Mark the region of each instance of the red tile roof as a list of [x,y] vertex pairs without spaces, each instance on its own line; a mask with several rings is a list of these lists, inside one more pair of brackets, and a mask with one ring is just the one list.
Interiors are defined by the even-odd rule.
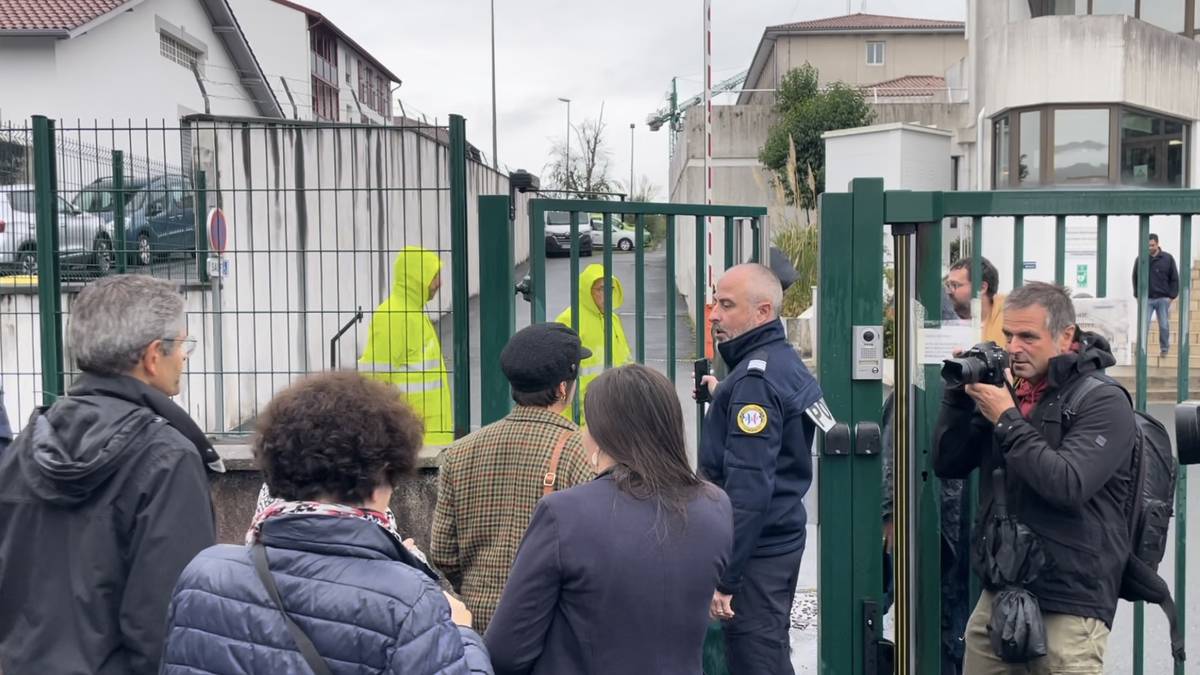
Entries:
[[928,96],[946,89],[946,79],[938,76],[916,75],[902,77],[869,85],[859,87],[860,91],[867,96],[895,97],[910,96]]
[[130,0],[0,0],[0,29],[5,31],[74,30],[126,4]]
[[904,17],[897,17],[857,13],[854,14],[773,26],[768,29],[773,31],[804,32],[842,31],[850,32],[905,30],[965,30],[965,23],[961,22]]

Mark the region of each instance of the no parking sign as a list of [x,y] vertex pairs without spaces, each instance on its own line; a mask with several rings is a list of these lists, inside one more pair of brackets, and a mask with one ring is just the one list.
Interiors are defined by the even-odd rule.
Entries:
[[220,208],[214,207],[209,212],[207,221],[210,246],[213,251],[219,254],[223,254],[227,246],[228,232],[227,223],[223,212]]

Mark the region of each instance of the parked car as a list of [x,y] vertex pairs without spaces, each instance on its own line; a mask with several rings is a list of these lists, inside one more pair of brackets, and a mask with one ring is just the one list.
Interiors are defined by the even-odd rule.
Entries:
[[[193,252],[197,249],[193,190],[191,180],[184,175],[167,174],[135,179],[125,180],[125,243],[123,250],[130,252],[130,263],[148,265],[164,255],[181,252]],[[110,229],[114,216],[113,186],[111,177],[104,177],[92,182],[77,194],[72,203],[80,210],[86,213],[100,214]]]
[[[36,275],[38,266],[36,215],[36,191],[31,184],[0,186],[0,269],[3,273]],[[103,274],[112,268],[114,260],[112,238],[102,219],[83,213],[62,197],[58,197],[59,250],[61,266],[66,270],[80,268]]]
[[[569,212],[553,211],[546,213],[545,236],[546,255],[569,255],[571,250],[570,237],[570,230],[571,224]],[[578,218],[579,222],[579,255],[583,257],[591,257],[593,250],[593,239],[590,226],[588,222],[590,217],[582,213]]]
[[[611,246],[622,251],[632,251],[635,246],[635,231],[624,229],[614,222],[611,227]],[[603,249],[604,241],[603,220],[593,220],[591,223],[591,236],[593,247],[599,248]]]

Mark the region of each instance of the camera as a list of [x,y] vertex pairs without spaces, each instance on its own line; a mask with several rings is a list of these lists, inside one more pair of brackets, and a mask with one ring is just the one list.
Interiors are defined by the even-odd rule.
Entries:
[[940,376],[949,388],[958,388],[968,384],[989,384],[1001,387],[1006,385],[1004,371],[1009,365],[1008,352],[991,341],[977,344],[959,357],[944,360]]

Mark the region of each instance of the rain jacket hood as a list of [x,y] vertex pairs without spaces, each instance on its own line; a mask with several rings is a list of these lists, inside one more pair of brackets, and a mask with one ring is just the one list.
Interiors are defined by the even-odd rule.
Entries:
[[396,386],[425,422],[425,445],[446,445],[454,441],[452,406],[447,373],[437,332],[424,309],[429,299],[429,285],[443,267],[438,254],[419,247],[409,246],[398,252],[394,262],[391,294],[376,309],[371,320],[366,347],[358,362],[359,371]]
[[[584,422],[582,405],[585,399],[587,386],[605,369],[605,318],[592,296],[591,289],[596,282],[604,278],[605,270],[601,264],[592,264],[584,269],[579,278],[578,301],[580,311],[578,330],[582,344],[592,352],[592,356],[582,361],[578,389],[580,404],[580,423]],[[631,350],[625,335],[620,317],[615,310],[623,306],[623,287],[617,276],[612,276],[612,307],[608,308],[612,318],[612,353],[611,364],[615,367],[623,365],[631,360]],[[572,323],[572,309],[568,306],[556,317],[555,321],[570,327]],[[570,415],[569,409],[564,414]]]

